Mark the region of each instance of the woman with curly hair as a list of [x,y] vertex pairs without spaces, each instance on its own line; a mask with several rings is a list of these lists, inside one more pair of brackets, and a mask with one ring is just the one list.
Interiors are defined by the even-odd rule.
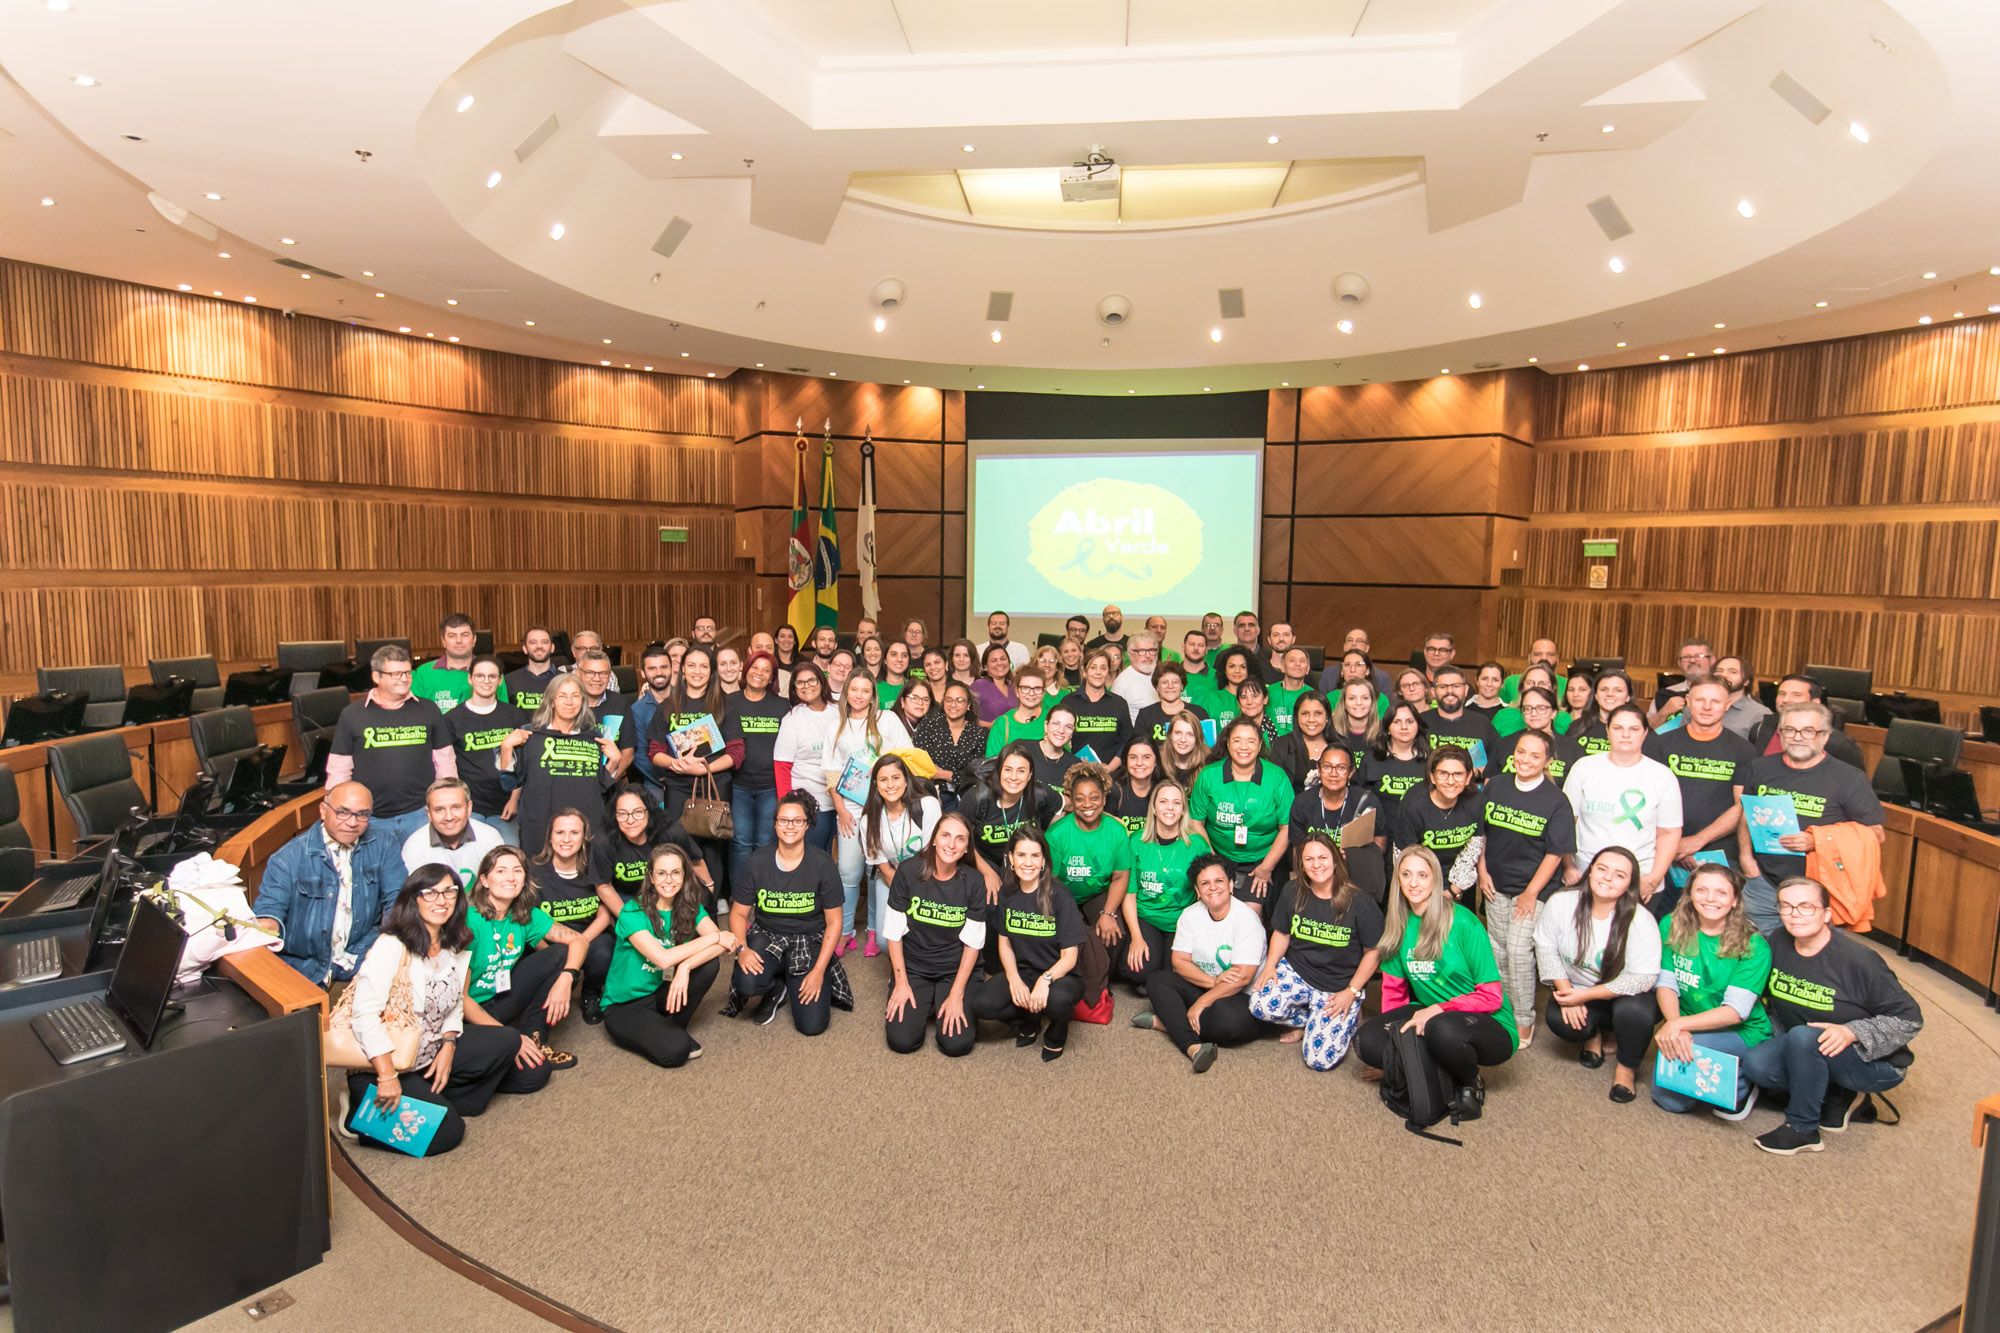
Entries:
[[1106,798],[1112,784],[1106,766],[1084,761],[1069,768],[1061,787],[1067,813],[1048,826],[1047,839],[1050,851],[1049,875],[1058,887],[1067,890],[1075,900],[1092,935],[1082,946],[1079,965],[1083,1007],[1093,1013],[1086,1021],[1108,1022],[1111,1008],[1106,988],[1110,971],[1110,952],[1124,936],[1118,908],[1126,893],[1133,864],[1129,836],[1120,822],[1105,817]]

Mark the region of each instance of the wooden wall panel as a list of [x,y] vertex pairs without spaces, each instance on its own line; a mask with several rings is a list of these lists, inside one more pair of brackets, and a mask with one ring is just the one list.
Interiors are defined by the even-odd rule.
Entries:
[[1301,583],[1386,584],[1484,587],[1489,581],[1491,518],[1475,515],[1442,517],[1336,518],[1303,517],[1296,519],[1292,580]]
[[1294,509],[1294,472],[1299,452],[1296,447],[1285,445],[1266,445],[1263,461],[1263,511],[1266,515],[1291,513]]
[[[1503,490],[1503,458],[1530,453],[1527,448],[1494,435],[1348,443],[1323,443],[1299,445],[1295,512],[1302,514],[1386,515],[1502,512],[1527,517],[1518,482]],[[1523,463],[1511,461],[1505,475],[1515,479]],[[1512,500],[1519,508],[1500,509],[1503,500]]]
[[1298,440],[1371,440],[1455,436],[1492,433],[1533,440],[1535,394],[1543,377],[1537,370],[1520,370],[1469,374],[1395,383],[1310,387],[1302,390]]
[[1290,552],[1293,520],[1285,517],[1266,517],[1261,524],[1261,577],[1266,582],[1288,583],[1292,578]]
[[1300,642],[1338,648],[1350,628],[1367,628],[1376,659],[1386,667],[1407,659],[1410,652],[1420,648],[1426,635],[1441,629],[1455,633],[1467,658],[1479,655],[1476,645],[1486,612],[1482,590],[1473,588],[1337,587],[1293,584],[1289,616]]

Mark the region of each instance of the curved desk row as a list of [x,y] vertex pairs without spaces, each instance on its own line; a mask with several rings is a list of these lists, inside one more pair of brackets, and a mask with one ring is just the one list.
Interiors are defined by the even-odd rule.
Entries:
[[1882,874],[1888,893],[1877,905],[1875,922],[1878,933],[1898,941],[1906,953],[1917,953],[1992,1002],[2000,991],[2000,838],[1899,806],[1886,806]]

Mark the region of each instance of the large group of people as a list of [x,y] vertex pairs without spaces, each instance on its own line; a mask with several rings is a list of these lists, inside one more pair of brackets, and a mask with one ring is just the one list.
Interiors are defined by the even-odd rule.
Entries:
[[[887,1048],[969,1055],[987,1026],[1059,1060],[1077,1023],[1109,1024],[1118,988],[1142,1002],[1130,1025],[1163,1033],[1196,1074],[1227,1048],[1267,1037],[1299,1045],[1307,1068],[1383,1067],[1401,1036],[1414,1033],[1464,1121],[1482,1114],[1485,1071],[1533,1043],[1538,1023],[1589,1070],[1611,1063],[1610,1101],[1635,1102],[1652,1052],[1678,1067],[1707,1054],[1735,1060],[1739,1082],[1710,1109],[1741,1120],[1764,1094],[1783,1101],[1785,1121],[1755,1141],[1771,1153],[1817,1150],[1903,1078],[1922,1013],[1878,955],[1847,936],[1854,873],[1882,836],[1883,810],[1813,680],[1786,676],[1771,711],[1755,701],[1747,663],[1690,640],[1675,678],[1647,699],[1623,670],[1567,674],[1552,640],[1536,639],[1524,670],[1458,663],[1452,634],[1430,634],[1408,668],[1385,670],[1358,628],[1319,669],[1287,625],[1211,613],[1175,643],[1158,615],[1129,632],[1119,607],[1104,607],[1100,635],[1075,615],[1058,643],[1021,644],[996,610],[981,642],[939,642],[915,619],[890,636],[865,619],[849,641],[823,625],[801,642],[789,626],[721,645],[712,617],[640,654],[635,692],[621,695],[601,636],[530,628],[516,670],[473,652],[470,619],[446,617],[433,661],[387,645],[337,728],[318,822],[270,858],[256,904],[293,968],[333,990],[368,1065],[351,1071],[344,1123],[364,1097],[432,1101],[443,1120],[429,1151],[448,1151],[496,1093],[530,1094],[579,1061],[557,1039],[572,1016],[662,1068],[699,1058],[696,1011],[729,964],[719,1015],[820,1035],[855,999],[847,968],[887,954]],[[1801,831],[1757,852],[1741,798],[1790,795]],[[1676,1114],[1703,1103],[1654,1082],[1650,1101]]]

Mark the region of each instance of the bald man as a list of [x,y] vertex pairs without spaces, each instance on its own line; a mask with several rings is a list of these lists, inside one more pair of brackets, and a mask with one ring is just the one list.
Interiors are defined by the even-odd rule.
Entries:
[[397,842],[372,830],[373,797],[365,785],[348,780],[327,790],[318,808],[319,821],[279,848],[267,861],[253,910],[262,926],[281,935],[280,958],[322,988],[349,981],[378,934],[381,919],[394,900],[406,874]]
[[1122,609],[1113,603],[1104,607],[1102,613],[1103,633],[1088,640],[1085,645],[1086,649],[1093,650],[1106,646],[1116,647],[1122,652],[1127,648],[1127,636],[1123,631]]

